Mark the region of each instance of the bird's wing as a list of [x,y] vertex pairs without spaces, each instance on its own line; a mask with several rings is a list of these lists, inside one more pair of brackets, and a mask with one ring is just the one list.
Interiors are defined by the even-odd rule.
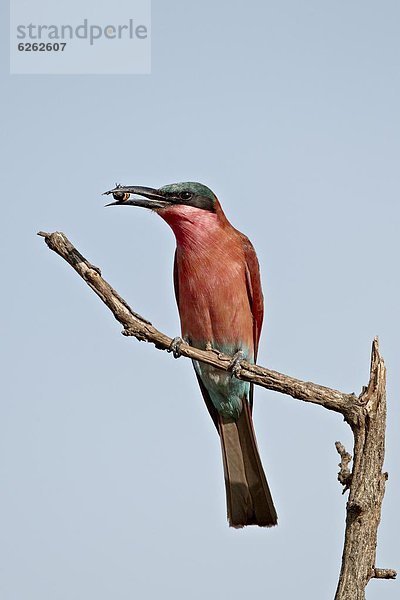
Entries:
[[[254,362],[257,361],[258,348],[264,313],[264,307],[263,296],[260,277],[259,265],[256,253],[253,246],[246,236],[243,235],[243,246],[245,255],[246,269],[246,283],[249,301],[253,317],[253,332],[254,354]],[[249,400],[251,411],[253,408],[253,402],[254,386],[250,383],[250,389]]]
[[243,246],[245,255],[246,269],[246,281],[248,296],[253,317],[253,331],[254,353],[254,361],[256,362],[257,358],[259,341],[263,322],[264,310],[263,295],[261,285],[259,266],[258,260],[254,249],[250,241],[243,235]]

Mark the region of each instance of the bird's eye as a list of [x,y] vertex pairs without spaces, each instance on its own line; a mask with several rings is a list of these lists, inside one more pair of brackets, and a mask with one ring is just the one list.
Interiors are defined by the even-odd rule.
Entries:
[[181,191],[179,195],[180,199],[185,200],[191,199],[192,195],[190,192],[186,191]]

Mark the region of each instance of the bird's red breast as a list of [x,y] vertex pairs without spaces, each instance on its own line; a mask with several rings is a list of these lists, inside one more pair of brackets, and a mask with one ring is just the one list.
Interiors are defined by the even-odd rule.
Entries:
[[263,302],[257,257],[249,240],[232,226],[226,218],[218,202],[215,213],[188,206],[172,206],[158,211],[160,215],[173,229],[177,242],[175,265],[175,285],[183,337],[189,338],[193,344],[203,348],[207,342],[211,342],[215,348],[247,349],[250,359],[255,358],[263,317]]

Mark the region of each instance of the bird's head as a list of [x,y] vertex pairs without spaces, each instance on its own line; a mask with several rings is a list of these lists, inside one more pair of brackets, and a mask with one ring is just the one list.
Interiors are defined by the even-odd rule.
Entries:
[[169,225],[172,229],[178,242],[183,244],[191,240],[204,241],[222,225],[226,224],[226,218],[215,194],[205,185],[195,182],[181,182],[167,185],[157,189],[145,187],[129,186],[117,186],[104,194],[113,194],[115,202],[108,205],[137,206],[150,209],[160,215]]
[[196,210],[207,211],[211,213],[215,213],[217,209],[218,201],[214,193],[205,185],[195,182],[182,182],[167,185],[157,189],[147,187],[133,186],[117,186],[113,189],[104,193],[107,195],[112,194],[115,201],[106,206],[137,206],[147,208],[155,211],[161,214],[166,209],[172,209],[176,207],[174,211],[178,212],[186,207],[192,208]]

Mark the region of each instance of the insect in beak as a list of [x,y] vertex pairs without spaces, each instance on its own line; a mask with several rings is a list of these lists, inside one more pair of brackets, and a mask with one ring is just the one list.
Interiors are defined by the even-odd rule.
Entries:
[[113,197],[116,201],[120,202],[124,202],[126,201],[130,198],[130,194],[129,193],[119,192],[115,192],[113,193]]

